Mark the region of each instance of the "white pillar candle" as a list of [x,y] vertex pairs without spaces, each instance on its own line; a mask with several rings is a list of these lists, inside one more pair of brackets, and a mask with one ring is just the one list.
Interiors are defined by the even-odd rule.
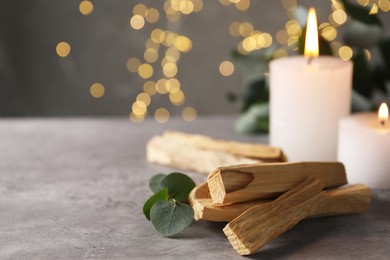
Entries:
[[[368,185],[372,188],[390,188],[390,128],[389,123],[381,124],[376,113],[361,113],[340,120],[339,131],[338,160],[344,163],[346,170],[348,179],[350,183],[363,183]],[[386,111],[388,115],[387,106]]]
[[[282,147],[290,161],[335,161],[337,157],[337,135],[339,119],[346,116],[350,113],[352,81],[352,70],[353,66],[351,62],[346,62],[334,57],[318,57],[318,40],[316,49],[308,48],[308,39],[306,39],[305,53],[306,57],[288,57],[275,60],[270,63],[270,143],[275,146]],[[310,21],[308,21],[307,37],[310,33]],[[314,34],[315,39],[319,38]]]

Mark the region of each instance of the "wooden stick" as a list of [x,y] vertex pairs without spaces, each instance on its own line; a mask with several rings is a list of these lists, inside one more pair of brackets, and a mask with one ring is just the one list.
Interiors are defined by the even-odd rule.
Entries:
[[163,136],[154,136],[147,144],[146,151],[147,149],[147,161],[183,170],[193,171],[207,175],[213,169],[221,166],[251,163],[260,163],[262,160],[257,159],[242,157],[227,152],[201,149],[193,146],[185,142],[181,139]]
[[[370,202],[371,194],[369,187],[363,184],[355,184],[355,185],[328,190],[322,196],[317,207],[317,211],[312,213],[316,215],[307,216],[311,218],[316,217],[343,214],[359,213],[367,211]],[[194,188],[193,192],[199,189],[208,194],[208,196],[203,197],[198,195],[195,199],[192,192],[190,195],[190,202],[193,208],[195,220],[202,220],[220,222],[227,222],[231,221],[247,210],[252,207],[270,202],[270,200],[258,200],[233,204],[214,204],[207,189],[206,191],[207,186],[204,183]]]
[[195,134],[188,134],[180,132],[168,131],[163,134],[163,136],[172,140],[179,140],[193,147],[205,150],[219,151],[228,153],[243,157],[258,159],[262,161],[272,162],[276,162],[287,161],[281,149],[277,147],[273,147],[268,145],[247,143],[232,141],[228,141],[216,139],[207,136]]
[[208,174],[211,170],[221,166],[264,162],[287,161],[282,151],[278,148],[266,145],[226,141],[214,139],[213,138],[201,135],[188,134],[170,131],[165,133],[161,136],[155,136],[147,143],[147,157],[148,161],[173,167],[186,170],[190,170],[202,173]]
[[301,162],[297,163],[267,163],[247,165],[238,165],[219,168],[210,174],[207,181],[211,196],[215,204],[225,204],[242,202],[260,199],[265,199],[274,198],[295,186],[307,177],[313,177],[319,179],[328,188],[340,186],[347,183],[345,169],[342,163],[335,162]]
[[292,227],[301,220],[310,215],[311,209],[319,200],[323,186],[319,180],[311,178],[288,191],[272,202],[265,204],[253,207],[249,209],[225,226],[223,230],[235,250],[241,255],[246,255],[254,253],[267,243]]

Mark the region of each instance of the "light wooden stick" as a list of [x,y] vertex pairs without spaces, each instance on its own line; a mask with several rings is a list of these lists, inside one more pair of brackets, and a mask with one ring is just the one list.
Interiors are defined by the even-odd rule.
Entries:
[[171,131],[167,131],[162,135],[166,138],[174,139],[179,140],[192,146],[200,149],[207,150],[219,151],[228,153],[243,157],[258,159],[264,161],[271,162],[275,162],[286,161],[282,151],[280,148],[274,147],[267,145],[248,143],[221,140],[202,135],[196,134],[188,134],[180,132]]
[[313,206],[318,202],[321,195],[321,191],[323,187],[320,181],[316,179],[308,179],[292,189],[288,191],[272,202],[265,204],[253,207],[249,209],[225,226],[223,230],[234,249],[241,255],[246,255],[254,253],[267,243],[292,227],[297,223],[309,215]]
[[[355,184],[355,185],[328,190],[324,193],[317,207],[317,211],[312,213],[316,215],[308,217],[317,217],[342,214],[358,213],[367,211],[370,202],[371,194],[369,187],[363,184]],[[193,192],[200,190],[204,193],[208,193],[208,195],[204,197],[198,195],[195,199],[192,192],[189,199],[194,211],[194,216],[195,220],[202,220],[220,222],[227,222],[231,221],[250,208],[270,202],[270,200],[258,200],[232,204],[214,204],[207,190],[206,191],[207,185],[202,184],[194,188]]]
[[154,136],[147,144],[147,161],[185,170],[189,170],[201,173],[207,174],[212,170],[222,166],[242,164],[250,164],[264,162],[284,162],[286,159],[281,149],[267,145],[247,143],[218,140],[213,138],[201,135],[186,134],[179,132],[166,132],[161,136]]
[[342,163],[335,162],[301,162],[297,163],[267,163],[247,165],[238,165],[219,168],[210,174],[207,181],[211,196],[215,204],[225,204],[242,202],[260,199],[265,199],[274,198],[295,186],[307,177],[313,177],[319,179],[328,188],[340,186],[347,183],[345,169]]

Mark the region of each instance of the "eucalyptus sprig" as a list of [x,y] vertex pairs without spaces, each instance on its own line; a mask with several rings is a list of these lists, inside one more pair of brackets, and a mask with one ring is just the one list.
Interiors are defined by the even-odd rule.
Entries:
[[186,228],[192,223],[194,216],[194,212],[192,208],[188,203],[188,196],[191,191],[196,185],[194,181],[185,174],[175,172],[168,175],[162,174],[158,174],[152,177],[149,182],[149,187],[155,194],[150,197],[144,204],[143,208],[143,212],[146,218],[151,221],[156,230],[164,236],[171,236],[180,232]]

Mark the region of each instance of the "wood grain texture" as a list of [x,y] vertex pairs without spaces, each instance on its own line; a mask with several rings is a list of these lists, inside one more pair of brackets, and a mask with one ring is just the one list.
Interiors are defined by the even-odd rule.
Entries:
[[267,243],[292,227],[310,214],[311,207],[319,200],[323,186],[319,179],[309,178],[290,190],[286,192],[274,201],[269,203],[253,207],[249,209],[225,226],[223,230],[234,249],[241,255],[248,255],[256,252]]
[[[332,215],[358,213],[367,211],[371,197],[371,191],[368,186],[361,184],[355,184],[355,185],[326,190],[318,203],[316,211],[308,217],[319,217]],[[195,220],[202,220],[218,222],[227,222],[231,221],[250,208],[255,206],[262,205],[271,201],[272,200],[257,200],[246,202],[230,204],[214,204],[207,189],[209,188],[204,183],[198,186],[192,191],[198,191],[198,196],[195,198],[190,196],[190,202],[194,210]],[[199,191],[201,191],[208,195],[203,197]]]
[[328,188],[340,186],[347,183],[345,169],[342,163],[334,162],[297,162],[295,163],[267,163],[243,165],[239,165],[224,167],[220,167],[209,174],[207,181],[211,196],[215,204],[223,204],[236,203],[260,199],[267,199],[274,198],[295,186],[308,177],[313,177],[319,179]]
[[207,174],[218,167],[223,166],[242,164],[249,164],[265,162],[286,161],[282,151],[278,148],[260,144],[245,143],[219,140],[201,135],[195,135],[178,132],[164,132],[163,136],[155,136],[148,141],[146,149],[147,151],[147,160],[150,162],[165,165],[183,170],[189,170],[204,174]]

